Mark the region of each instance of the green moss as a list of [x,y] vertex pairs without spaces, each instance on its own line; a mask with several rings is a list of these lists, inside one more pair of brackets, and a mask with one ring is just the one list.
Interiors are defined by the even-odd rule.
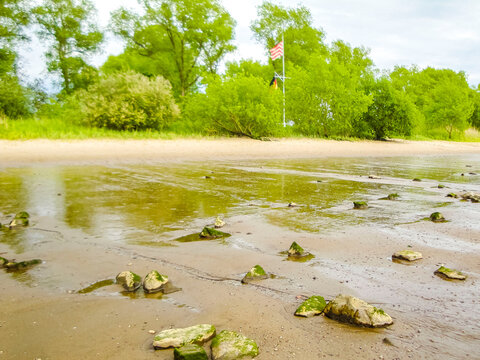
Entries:
[[221,238],[228,236],[230,236],[230,234],[225,233],[212,228],[206,227],[204,227],[204,228],[200,234],[200,238],[212,239]]
[[288,251],[289,256],[290,255],[297,256],[301,256],[305,251],[299,244],[294,241],[291,245]]
[[9,262],[6,258],[0,257],[0,268],[1,268],[6,264]]
[[431,221],[436,222],[444,222],[445,220],[444,216],[439,212],[435,212],[431,214],[429,218],[430,218]]
[[364,201],[355,201],[353,203],[354,205],[354,209],[366,209],[368,208],[368,204]]
[[299,306],[295,312],[295,315],[298,316],[306,317],[320,315],[324,310],[327,305],[325,299],[321,296],[312,296],[305,301]]
[[373,312],[376,313],[380,314],[381,315],[386,315],[386,314],[383,309],[379,308],[373,307]]
[[[231,331],[223,330],[213,339],[211,344],[212,354],[218,354],[220,348],[222,349],[221,358],[224,359],[231,359],[252,358],[257,356],[259,352],[257,344],[251,339],[247,338],[244,336]],[[212,357],[216,358],[215,356]]]
[[208,360],[207,354],[206,354],[205,350],[201,346],[194,344],[188,344],[176,349],[175,347],[174,352],[174,360]]
[[22,211],[20,212],[15,215],[15,219],[29,219],[30,217],[30,216],[26,211]]
[[105,279],[107,280],[102,280],[94,283],[89,286],[78,291],[77,292],[77,293],[82,294],[90,293],[100,288],[112,285],[116,282],[115,281],[114,279]]
[[266,274],[265,270],[259,265],[255,265],[250,271],[250,272],[246,274],[253,277],[256,276],[265,276]]
[[135,283],[142,282],[142,279],[140,275],[139,277],[139,275],[132,272],[133,278],[133,279]]
[[441,184],[440,185],[439,183],[438,188],[441,189],[445,188],[445,186]]
[[454,193],[450,193],[446,195],[446,197],[457,198],[458,198],[458,195]]
[[42,263],[42,260],[38,259],[34,259],[32,260],[24,261],[20,262],[16,262],[10,261],[3,265],[9,271],[16,271],[23,270]]

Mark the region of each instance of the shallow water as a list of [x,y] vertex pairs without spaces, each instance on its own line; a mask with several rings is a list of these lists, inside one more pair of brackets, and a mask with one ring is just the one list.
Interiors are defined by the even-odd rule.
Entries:
[[[0,171],[0,223],[7,223],[16,212],[23,210],[30,212],[32,219],[30,228],[1,232],[0,242],[9,246],[11,251],[19,254],[39,244],[63,236],[53,230],[40,229],[36,225],[40,218],[52,218],[71,229],[78,229],[103,242],[152,246],[175,246],[174,239],[199,231],[204,221],[213,221],[217,215],[227,218],[237,215],[251,215],[261,217],[272,224],[302,232],[329,232],[360,224],[387,228],[424,219],[436,208],[453,209],[464,206],[458,200],[444,197],[448,192],[480,191],[480,176],[468,175],[469,171],[480,173],[480,158],[473,156],[424,157],[341,159],[248,161],[196,164],[174,164],[154,166],[66,166],[23,168],[7,168]],[[368,201],[369,210],[353,210],[353,203],[357,200]],[[391,193],[399,193],[398,201],[378,200]],[[480,206],[472,206],[470,211],[480,216]],[[289,208],[287,204],[294,201],[299,207]],[[368,179],[371,173],[381,179]],[[421,178],[423,182],[413,182],[412,178]],[[438,189],[437,184],[445,185],[445,189]]]

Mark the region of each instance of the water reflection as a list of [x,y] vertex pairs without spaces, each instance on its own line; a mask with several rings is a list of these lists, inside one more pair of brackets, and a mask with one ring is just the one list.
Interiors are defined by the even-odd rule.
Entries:
[[[433,208],[458,206],[458,200],[445,201],[446,192],[467,190],[480,191],[480,176],[461,176],[461,173],[480,171],[480,160],[473,156],[452,157],[356,158],[300,160],[239,161],[210,164],[174,164],[154,166],[65,166],[11,169],[0,171],[0,222],[5,224],[16,211],[27,210],[32,216],[32,226],[21,230],[0,232],[0,241],[18,254],[43,241],[51,241],[52,235],[35,229],[39,223],[54,227],[65,227],[78,230],[103,242],[126,243],[147,246],[171,246],[174,239],[201,229],[207,220],[211,221],[217,216],[253,215],[262,217],[271,223],[298,231],[331,231],[342,227],[365,223],[373,223],[377,226],[387,226],[414,221],[431,213]],[[369,209],[361,212],[351,211],[353,200],[363,200],[369,202]],[[401,196],[396,202],[377,201],[389,193],[397,193]],[[295,208],[286,207],[291,201],[300,204]],[[423,178],[421,183],[411,182],[414,177]],[[378,176],[380,180],[367,179],[370,174]],[[436,185],[441,182],[447,186],[440,190]]]

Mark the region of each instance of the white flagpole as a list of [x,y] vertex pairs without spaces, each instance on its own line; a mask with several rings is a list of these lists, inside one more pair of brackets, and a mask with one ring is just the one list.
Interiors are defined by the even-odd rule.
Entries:
[[283,126],[285,129],[286,125],[286,116],[285,111],[286,113],[285,106],[286,101],[285,98],[285,78],[286,80],[285,73],[285,48],[284,33],[284,29],[282,33],[283,51],[283,57],[282,55],[283,61]]

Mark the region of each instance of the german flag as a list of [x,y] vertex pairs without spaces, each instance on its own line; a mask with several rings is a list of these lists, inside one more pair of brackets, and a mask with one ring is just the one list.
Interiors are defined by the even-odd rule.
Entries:
[[270,87],[271,87],[276,90],[278,87],[276,76],[275,78],[274,76],[270,83]]

